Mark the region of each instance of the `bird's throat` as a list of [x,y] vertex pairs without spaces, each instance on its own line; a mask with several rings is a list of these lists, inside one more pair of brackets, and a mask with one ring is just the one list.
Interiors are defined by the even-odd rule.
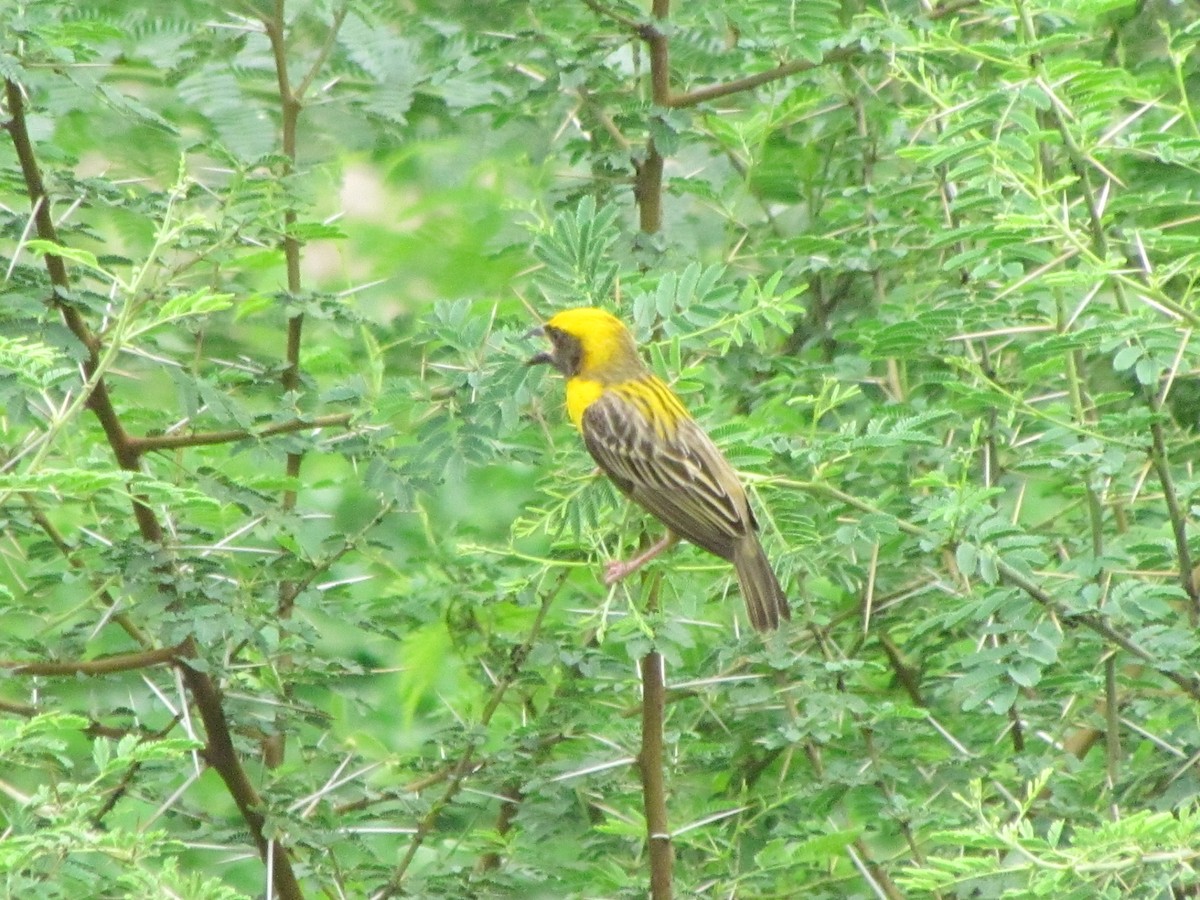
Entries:
[[578,377],[568,379],[566,386],[566,399],[568,416],[578,430],[581,426],[582,420],[585,410],[602,395],[604,388],[600,382],[590,379]]

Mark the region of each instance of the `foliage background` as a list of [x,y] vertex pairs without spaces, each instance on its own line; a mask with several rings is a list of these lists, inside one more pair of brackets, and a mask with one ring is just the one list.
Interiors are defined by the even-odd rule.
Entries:
[[[1195,891],[1200,596],[1195,579],[1196,277],[1200,6],[1193,2],[702,3],[206,3],[4,3],[0,69],[8,87],[0,165],[0,396],[0,666],[0,881],[7,896],[239,896],[644,897],[649,876],[639,753],[640,662],[653,647],[666,661],[665,771],[677,893],[739,897],[1191,896]],[[728,568],[684,546],[640,580],[604,590],[598,568],[655,531],[599,480],[561,413],[561,384],[521,364],[534,348],[521,335],[553,309],[587,302],[614,306],[754,488],[767,547],[794,599],[795,626],[765,642],[746,632]],[[30,148],[50,201],[30,207]]]

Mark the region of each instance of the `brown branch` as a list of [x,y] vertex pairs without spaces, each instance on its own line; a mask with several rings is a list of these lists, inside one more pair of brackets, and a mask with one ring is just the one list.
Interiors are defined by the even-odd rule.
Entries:
[[[662,654],[652,649],[638,662],[642,684],[642,721],[641,746],[636,763],[641,776],[650,870],[650,895],[653,900],[670,900],[673,894],[673,845],[669,827],[664,768],[665,684],[665,663]],[[651,580],[648,593],[647,612],[653,615],[658,609],[662,574],[656,572],[646,577]]]
[[[138,772],[141,771],[142,765],[141,761],[135,761],[127,767],[120,780],[113,788],[108,791],[104,802],[101,806],[90,818],[91,825],[95,828],[101,827],[103,821],[116,805],[128,792]],[[176,728],[182,719],[181,715],[177,713],[167,725],[155,732],[142,733],[139,738],[139,743],[144,744],[165,739],[170,732]]]
[[667,34],[661,26],[667,22],[670,12],[670,0],[653,0],[652,5],[653,24],[648,24],[639,29],[639,34],[646,43],[649,50],[652,98],[654,103],[660,106],[667,107],[671,105],[669,46]]
[[[169,653],[180,670],[204,722],[207,735],[206,757],[217,770],[238,806],[265,863],[270,857],[277,893],[284,900],[299,900],[303,897],[288,854],[278,841],[269,842],[264,835],[261,804],[233,746],[218,687],[209,675],[179,660],[177,656],[195,656],[195,640],[190,638],[178,647],[149,653]],[[89,381],[95,382],[87,404],[99,421],[118,464],[127,471],[139,471],[139,459],[112,403],[100,371],[99,341],[91,331],[78,310],[60,298],[59,292],[69,289],[69,278],[61,257],[46,255],[45,262],[55,292],[50,302],[58,309],[68,327],[89,352],[82,366]],[[24,99],[18,84],[6,78],[5,89],[9,118],[6,125],[22,168],[40,238],[59,244],[47,197],[25,121]],[[163,529],[152,509],[137,495],[131,503],[140,534],[150,544],[163,545]],[[113,666],[115,657],[82,664],[97,671],[77,670],[76,674],[100,674],[99,666]],[[60,664],[21,664],[20,672],[36,674],[35,667]],[[138,668],[146,666],[147,654],[132,654],[143,659]]]
[[664,159],[658,151],[652,138],[647,140],[647,157],[635,166],[634,198],[639,210],[639,227],[643,234],[657,234],[662,228],[662,189],[664,166]]
[[585,89],[580,89],[578,94],[584,106],[595,118],[621,150],[629,151],[632,145],[608,112],[600,105],[592,94]]
[[[669,42],[666,32],[656,24],[669,18],[670,0],[653,0],[652,22],[639,22],[595,0],[583,0],[584,4],[601,16],[617,23],[638,35],[647,45],[650,55],[652,99],[659,106],[674,108],[687,108],[707,101],[753,89],[762,85],[836,62],[846,61],[863,55],[861,48],[854,46],[841,47],[830,50],[819,61],[795,60],[781,64],[771,69],[727,82],[681,93],[673,93],[670,88],[669,63]],[[947,15],[963,7],[975,4],[979,0],[958,0],[932,12],[933,18]]]
[[[284,12],[285,0],[276,0],[273,15],[262,19],[272,51],[276,73],[281,112],[281,140],[285,175],[294,174],[297,164],[297,135],[303,96],[325,62],[348,10],[346,3],[335,13],[325,41],[311,67],[294,89],[291,84],[288,70]],[[280,380],[285,395],[298,395],[302,385],[300,361],[304,321],[303,313],[288,317],[285,350],[285,363]],[[289,296],[296,299],[301,291],[301,243],[294,235],[294,226],[299,218],[296,209],[290,206],[284,211],[283,244]],[[280,730],[263,741],[264,760],[269,769],[282,765],[285,752],[285,734]],[[286,579],[280,582],[277,593],[277,613],[282,620],[290,618],[299,591],[293,581]],[[291,484],[299,478],[304,456],[298,452],[288,452],[285,462],[285,474]],[[294,486],[283,490],[280,505],[284,512],[294,510],[298,497]],[[285,654],[276,659],[276,668],[282,673],[292,666],[290,658]],[[285,681],[285,696],[291,692]]]
[[294,95],[297,101],[302,101],[312,83],[323,67],[335,43],[337,34],[349,11],[349,5],[345,3],[334,13],[324,42],[308,71],[294,90]]
[[[429,788],[446,781],[458,770],[458,760],[437,770],[398,787],[381,793],[375,796],[363,797],[337,805],[333,809],[334,813],[339,816],[352,812],[361,811],[379,803],[396,801],[420,793]],[[474,774],[489,765],[487,761],[476,762],[467,775]]]
[[[665,163],[652,136],[646,140],[646,157],[639,163],[635,162],[634,196],[639,215],[639,229],[644,234],[656,234],[661,231],[663,215],[663,176]],[[652,15],[656,24],[645,26],[638,32],[649,48],[652,98],[656,106],[667,107],[670,96],[669,43],[665,32],[659,23],[665,23],[670,15],[670,0],[652,0]]]
[[[420,793],[437,784],[445,782],[456,771],[457,761],[454,761],[431,773],[419,777],[409,782],[372,796],[366,796],[345,802],[333,807],[334,815],[341,816],[346,813],[365,810],[376,804],[411,799],[412,795]],[[547,750],[568,739],[564,733],[557,733],[540,738],[534,746],[538,753]],[[490,758],[474,762],[468,777],[494,764],[498,759]]]
[[150,452],[230,443],[251,438],[262,438],[312,429],[346,426],[352,419],[352,414],[345,413],[302,419],[296,419],[255,430],[247,429],[232,429],[220,431],[136,437],[129,438],[138,455]]
[[[506,786],[503,795],[505,799],[501,803],[497,817],[495,829],[498,836],[504,838],[510,831],[524,797],[520,781],[515,779]],[[503,858],[499,850],[490,850],[482,855],[476,865],[475,870],[477,874],[496,870],[500,868]]]
[[[389,501],[381,505],[374,516],[353,535],[345,536],[340,547],[312,565],[302,578],[288,580],[284,583],[293,599],[306,590],[316,579],[329,570],[350,551],[356,549],[360,541],[381,522],[390,513],[394,506],[394,501]],[[239,643],[229,657],[234,660],[251,641],[247,638]],[[264,736],[264,742],[278,741],[278,734]]]
[[[261,858],[272,863],[276,893],[284,900],[302,900],[303,895],[285,845],[277,839],[269,842],[264,833],[265,819],[262,800],[242,765],[234,745],[219,689],[207,674],[181,662],[179,670],[199,710],[206,734],[205,759],[221,778],[248,826]],[[196,649],[194,639],[189,637],[185,647],[185,655],[194,656]]]
[[[294,174],[297,160],[297,133],[299,116],[302,108],[299,96],[292,90],[287,64],[284,28],[284,0],[276,0],[273,15],[262,20],[272,50],[281,108],[282,152],[287,161],[285,175]],[[300,267],[300,242],[293,236],[293,227],[298,219],[295,208],[288,208],[284,214],[283,245],[285,260],[288,292],[294,298],[300,293],[302,286]],[[286,366],[280,379],[286,392],[296,392],[300,386],[299,361],[303,321],[303,314],[289,317],[285,352]],[[294,454],[288,454],[288,475],[295,478],[299,473],[299,461],[294,462],[296,471],[292,471]]]
[[909,665],[904,658],[903,654],[887,632],[880,630],[876,635],[884,651],[895,677],[907,694],[914,705],[921,708],[928,707],[921,690],[920,679],[920,670]]
[[712,100],[753,89],[767,83],[828,65],[832,63],[850,60],[862,56],[862,51],[857,45],[831,49],[819,61],[797,60],[782,64],[771,69],[727,82],[669,96],[663,105],[673,108],[687,108]]
[[876,893],[881,893],[889,900],[906,900],[906,896],[894,882],[878,862],[874,860],[872,852],[863,839],[859,836],[853,843],[854,849],[870,877],[872,887],[876,889]]
[[52,676],[82,675],[93,677],[100,675],[149,668],[176,662],[184,650],[185,644],[172,647],[124,654],[117,654],[96,659],[53,662],[41,662],[0,660],[0,669],[6,669],[17,675]]
[[651,651],[640,660],[639,666],[643,688],[642,721],[642,741],[637,763],[641,775],[650,866],[650,893],[653,900],[670,900],[672,892],[673,846],[668,824],[664,772],[663,733],[665,713],[664,659],[659,651]]
[[1112,803],[1112,809],[1116,808],[1120,779],[1119,765],[1121,758],[1120,697],[1117,675],[1117,663],[1116,654],[1107,654],[1104,661],[1105,679],[1105,705],[1106,787]]
[[36,706],[5,700],[0,697],[0,712],[4,712],[20,716],[26,718],[32,718],[40,713]]
[[[136,453],[132,452],[129,439],[112,404],[105,379],[100,374],[100,342],[77,309],[61,298],[70,288],[69,275],[62,257],[46,253],[43,258],[53,289],[50,302],[59,312],[68,328],[88,352],[82,366],[88,382],[95,381],[87,404],[99,421],[119,465],[126,471],[139,471],[139,461]],[[24,98],[20,87],[16,82],[6,79],[5,89],[9,118],[5,126],[9,133],[19,161],[32,208],[38,238],[60,245],[51,212],[51,207],[27,127]],[[162,529],[153,513],[140,496],[134,496],[132,501],[134,514],[143,537],[154,543],[161,543]]]
[[1195,627],[1200,620],[1200,593],[1197,589],[1189,548],[1185,514],[1180,505],[1168,462],[1165,438],[1161,422],[1155,420],[1151,425],[1152,446],[1150,459],[1162,488],[1176,548],[1179,582],[1188,600],[1188,612],[1191,625]]
[[[42,176],[36,160],[26,123],[24,98],[20,86],[12,80],[5,80],[5,87],[9,118],[5,125],[10,134],[22,171],[23,178],[32,204],[36,230],[39,238],[58,244],[58,238]],[[98,342],[76,311],[62,302],[56,294],[51,302],[65,310],[64,315],[71,330],[89,351],[89,362],[94,365],[98,360]],[[52,284],[55,288],[68,289],[69,278],[63,257],[48,253],[42,256]]]

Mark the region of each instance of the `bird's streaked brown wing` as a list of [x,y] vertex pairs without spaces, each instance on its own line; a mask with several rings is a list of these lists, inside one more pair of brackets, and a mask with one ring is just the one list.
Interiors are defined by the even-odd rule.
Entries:
[[[622,491],[648,510],[676,534],[725,559],[732,559],[737,541],[753,530],[755,521],[735,472],[705,433],[688,417],[679,418],[673,423],[659,423],[658,429],[651,420],[656,408],[634,384],[612,387],[583,413],[581,428],[585,444],[600,467]],[[658,381],[652,391],[668,390]]]

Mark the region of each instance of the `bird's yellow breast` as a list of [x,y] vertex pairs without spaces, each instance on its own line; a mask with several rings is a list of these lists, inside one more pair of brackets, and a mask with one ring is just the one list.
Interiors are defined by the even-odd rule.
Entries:
[[578,430],[582,428],[582,417],[587,408],[601,396],[605,387],[599,382],[591,379],[576,377],[568,380],[566,386],[566,399],[568,416]]

